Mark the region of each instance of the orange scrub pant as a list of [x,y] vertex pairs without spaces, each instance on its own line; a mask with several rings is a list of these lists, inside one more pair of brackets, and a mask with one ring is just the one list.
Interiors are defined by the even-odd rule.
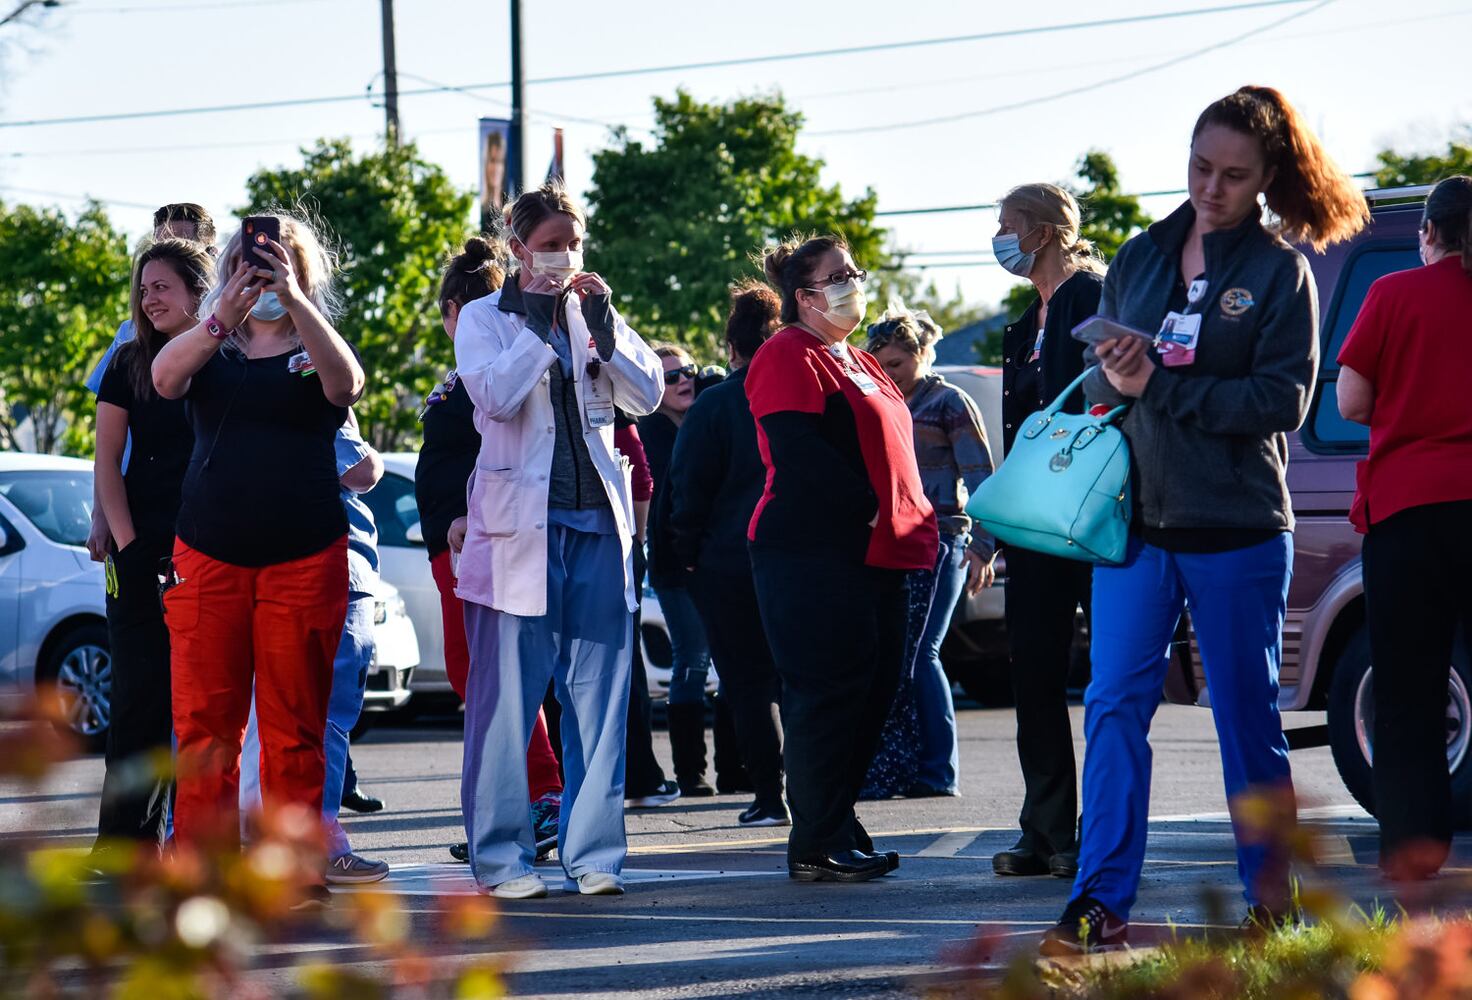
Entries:
[[178,744],[175,837],[182,844],[214,843],[226,846],[239,845],[239,763],[243,737],[254,689],[261,745],[261,779],[264,807],[269,810],[293,802],[321,814],[325,761],[323,740],[333,676],[333,663],[344,625],[348,595],[347,541],[345,536],[313,555],[274,565],[246,568],[216,560],[177,540],[172,561],[180,582],[165,593],[165,615],[171,637],[173,720]]

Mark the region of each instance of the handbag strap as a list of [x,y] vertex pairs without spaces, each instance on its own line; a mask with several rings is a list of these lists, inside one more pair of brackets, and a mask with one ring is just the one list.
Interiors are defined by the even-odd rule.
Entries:
[[[1045,415],[1050,419],[1060,411],[1075,392],[1080,390],[1088,376],[1098,370],[1098,365],[1087,367],[1067,388],[1066,387],[1044,411]],[[1122,416],[1128,409],[1128,404],[1120,404],[1098,419],[1101,425],[1111,424]]]

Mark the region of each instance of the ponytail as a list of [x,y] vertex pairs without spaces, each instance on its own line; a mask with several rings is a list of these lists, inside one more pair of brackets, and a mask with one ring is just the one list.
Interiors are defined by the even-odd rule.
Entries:
[[1193,142],[1207,126],[1219,125],[1258,139],[1263,147],[1265,166],[1275,174],[1264,194],[1268,208],[1279,218],[1279,234],[1291,242],[1307,241],[1319,252],[1330,244],[1347,240],[1363,229],[1370,219],[1368,204],[1355,183],[1333,161],[1287,99],[1275,88],[1246,86],[1212,104],[1199,116],[1192,134]]
[[1423,227],[1429,222],[1436,227],[1437,245],[1451,252],[1459,253],[1464,271],[1472,277],[1472,176],[1456,175],[1439,181],[1428,195],[1423,216]]

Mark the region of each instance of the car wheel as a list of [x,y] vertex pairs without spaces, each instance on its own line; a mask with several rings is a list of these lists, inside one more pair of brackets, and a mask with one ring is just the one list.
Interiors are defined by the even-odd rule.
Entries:
[[[1374,710],[1372,694],[1372,670],[1367,626],[1362,626],[1354,633],[1335,665],[1330,690],[1328,718],[1331,751],[1342,780],[1357,802],[1373,815],[1375,811],[1372,781]],[[1452,776],[1453,816],[1457,829],[1472,829],[1472,741],[1472,664],[1465,649],[1457,648],[1449,674],[1449,694],[1446,718],[1448,765]]]
[[1004,660],[986,659],[978,659],[948,664],[948,674],[962,689],[966,696],[988,708],[1010,707],[1014,702],[1014,696],[1008,663]]
[[386,713],[365,711],[361,711],[356,722],[349,733],[349,742],[356,742],[373,727],[376,717]]
[[38,683],[54,685],[61,703],[58,726],[81,738],[90,753],[104,750],[111,716],[112,663],[106,626],[97,622],[76,626],[57,642],[38,674]]

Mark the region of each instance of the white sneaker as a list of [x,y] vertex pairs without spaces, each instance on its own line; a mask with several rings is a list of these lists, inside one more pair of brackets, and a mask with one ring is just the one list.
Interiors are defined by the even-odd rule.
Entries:
[[625,891],[625,884],[622,878],[618,875],[611,873],[597,871],[587,873],[573,881],[569,879],[566,885],[568,892],[575,883],[578,892],[583,895],[622,895]]
[[536,873],[530,873],[496,885],[491,891],[492,895],[499,898],[512,899],[526,899],[546,897],[548,893],[546,885]]

